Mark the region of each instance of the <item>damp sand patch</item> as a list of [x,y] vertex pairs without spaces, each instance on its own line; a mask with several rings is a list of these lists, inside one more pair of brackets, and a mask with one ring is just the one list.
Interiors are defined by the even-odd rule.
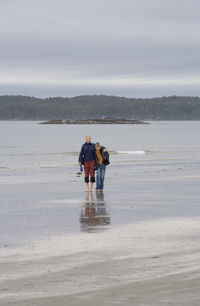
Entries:
[[[178,286],[186,302],[185,291],[190,279],[195,289],[195,278],[199,283],[200,269],[200,246],[199,242],[200,222],[199,218],[176,218],[172,219],[164,219],[121,227],[107,232],[84,234],[74,234],[52,237],[46,241],[38,242],[28,247],[16,248],[3,248],[0,263],[1,272],[0,282],[2,290],[1,299],[3,305],[13,305],[28,305],[28,301],[39,306],[52,305],[51,299],[59,299],[59,305],[82,305],[81,300],[86,299],[88,306],[92,305],[92,301],[104,291],[101,302],[108,305],[109,297],[113,291],[120,292],[124,300],[123,305],[130,305],[130,301],[134,297],[139,302],[139,292],[143,291],[143,297],[149,298],[154,289],[153,285],[151,292],[148,291],[150,284],[164,285],[157,292],[157,296],[169,296],[163,291],[173,291],[174,299],[179,299],[178,292],[174,291],[174,286]],[[72,298],[76,300],[78,296],[80,304],[72,304]],[[194,290],[193,297],[199,296],[199,290]],[[185,283],[179,283],[184,274]]]

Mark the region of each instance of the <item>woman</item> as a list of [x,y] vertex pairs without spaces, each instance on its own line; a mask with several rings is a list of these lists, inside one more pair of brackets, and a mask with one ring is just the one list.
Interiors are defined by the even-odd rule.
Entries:
[[91,142],[91,136],[86,136],[86,141],[82,146],[79,156],[78,163],[79,165],[84,164],[85,179],[86,187],[86,192],[89,192],[89,180],[90,182],[90,192],[92,192],[93,188],[93,184],[95,181],[95,173],[94,169],[95,165],[95,147],[94,143]]
[[104,185],[105,174],[106,170],[106,166],[110,163],[109,160],[109,154],[104,146],[101,146],[99,142],[96,142],[95,147],[96,166],[97,173],[96,180],[96,191],[101,192],[103,191]]

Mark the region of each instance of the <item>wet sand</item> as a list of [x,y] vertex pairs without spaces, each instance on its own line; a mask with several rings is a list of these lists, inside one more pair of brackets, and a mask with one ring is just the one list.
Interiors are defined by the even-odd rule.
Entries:
[[55,236],[48,240],[35,242],[34,245],[15,248],[4,248],[1,256],[0,265],[1,272],[0,281],[0,305],[5,306],[10,305],[23,306],[51,306],[78,305],[82,306],[107,305],[199,305],[200,295],[199,289],[200,277],[200,246],[199,242],[200,224],[200,218],[169,218],[144,222],[112,229],[108,232],[93,233],[86,235],[82,233],[59,236]]
[[[166,122],[137,126],[107,126],[102,140],[102,127],[92,126],[92,132],[95,140],[103,141],[111,152],[111,164],[107,170],[104,195],[101,199],[95,194],[88,198],[84,190],[83,176],[77,175],[77,154],[82,140],[88,133],[88,126],[76,126],[61,127],[43,126],[36,123],[11,123],[7,122],[2,134],[0,188],[0,306],[56,306],[133,305],[137,306],[162,305],[181,305],[199,306],[200,270],[200,221],[199,191],[200,175],[199,153],[200,149],[198,140],[199,122],[178,123]],[[73,138],[77,141],[71,144],[62,141]]]

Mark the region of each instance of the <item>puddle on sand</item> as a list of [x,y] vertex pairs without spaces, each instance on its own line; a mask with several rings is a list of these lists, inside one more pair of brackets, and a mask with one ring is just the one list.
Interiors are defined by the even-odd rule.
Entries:
[[104,195],[103,192],[96,192],[96,194],[91,193],[87,193],[84,205],[81,207],[80,218],[80,223],[81,231],[86,232],[99,232],[108,229],[111,222],[111,219],[109,211],[107,207],[106,208],[106,203],[104,199]]

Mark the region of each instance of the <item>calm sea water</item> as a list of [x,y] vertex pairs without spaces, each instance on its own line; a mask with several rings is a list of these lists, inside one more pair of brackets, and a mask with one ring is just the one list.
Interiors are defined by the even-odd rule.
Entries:
[[[4,246],[29,242],[35,239],[42,239],[55,234],[68,233],[80,231],[89,232],[109,229],[110,227],[149,219],[175,216],[194,216],[200,214],[199,204],[200,198],[199,186],[200,180],[199,172],[200,168],[200,122],[191,121],[167,122],[151,122],[147,125],[41,125],[36,122],[0,121],[0,207],[1,211],[0,234],[0,245]],[[110,154],[111,164],[107,168],[105,189],[104,194],[100,197],[95,194],[87,196],[84,191],[83,176],[76,175],[79,170],[77,163],[78,153],[86,135],[91,135],[93,142],[98,141],[108,148]]]
[[76,165],[77,155],[84,140],[85,135],[91,135],[94,142],[99,141],[109,149],[112,162],[116,164],[133,162],[137,164],[141,162],[149,163],[156,162],[174,162],[178,163],[190,161],[194,163],[199,161],[200,145],[199,139],[200,133],[200,122],[152,122],[148,125],[41,125],[36,122],[22,122],[14,121],[10,122],[0,121],[0,157],[1,183],[5,182],[4,174],[7,175],[21,173],[27,174],[27,171],[46,168],[60,168]]

